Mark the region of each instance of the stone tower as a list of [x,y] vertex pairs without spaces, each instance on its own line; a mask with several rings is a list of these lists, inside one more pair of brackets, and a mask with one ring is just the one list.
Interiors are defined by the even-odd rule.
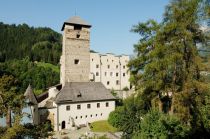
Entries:
[[60,61],[61,64],[60,81],[64,86],[66,82],[89,82],[90,64],[90,31],[91,25],[79,17],[75,16],[64,22],[62,29],[63,33],[63,40],[62,55]]

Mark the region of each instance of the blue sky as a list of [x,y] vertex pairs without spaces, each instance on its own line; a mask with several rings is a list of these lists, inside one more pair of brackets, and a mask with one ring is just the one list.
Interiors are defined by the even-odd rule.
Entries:
[[9,24],[20,24],[25,23],[30,26],[41,27],[49,27],[58,32],[62,34],[61,29],[63,22],[72,16],[74,16],[76,10],[76,14],[88,22],[92,25],[91,34],[91,49],[103,53],[128,54],[128,55],[133,54],[133,45],[139,40],[139,35],[134,33],[130,32],[131,27],[139,22],[144,22],[150,19],[154,19],[157,21],[161,21],[162,19],[165,7],[169,2],[169,0],[102,0],[38,0],[0,0],[0,21]]

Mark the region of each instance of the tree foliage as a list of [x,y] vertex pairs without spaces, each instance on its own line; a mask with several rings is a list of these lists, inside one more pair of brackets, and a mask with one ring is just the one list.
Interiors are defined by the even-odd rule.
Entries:
[[171,116],[168,115],[153,109],[154,110],[150,110],[142,119],[140,123],[140,129],[141,129],[139,133],[135,134],[134,138],[143,138],[141,139],[148,138],[159,138],[163,139],[172,138],[177,138],[177,139],[181,138],[185,138],[189,135],[188,134],[190,127],[183,124],[181,122],[178,118]]
[[[205,69],[198,51],[197,45],[198,43],[205,44],[205,34],[200,29],[198,20],[199,18],[197,13],[199,6],[199,0],[189,0],[185,1],[181,0],[175,0],[167,6],[163,23],[160,25],[151,20],[146,23],[141,23],[133,28],[133,31],[139,33],[142,37],[137,45],[134,46],[138,56],[130,62],[129,65],[135,78],[134,82],[137,88],[143,88],[143,95],[149,96],[150,101],[158,96],[163,106],[170,101],[169,107],[171,112],[177,114],[185,122],[199,121],[195,115],[199,114],[198,107],[202,102],[205,95],[209,90],[207,84],[199,73]],[[139,71],[143,68],[143,72]],[[164,111],[164,108],[160,109]],[[171,101],[169,98],[171,96]]]
[[2,75],[4,76],[0,76],[0,117],[6,117],[6,122],[8,127],[11,127],[11,111],[16,114],[20,114],[24,104],[23,101],[23,95],[21,95],[18,89],[18,84],[16,79],[11,75]]
[[9,60],[18,59],[22,59],[28,57],[32,61],[44,61],[49,63],[58,64],[59,62],[60,57],[61,53],[61,34],[58,33],[49,28],[38,28],[30,27],[26,24],[18,25],[13,25],[15,24],[10,25],[0,22],[0,31],[1,29],[0,36],[0,50],[1,48],[0,55],[0,62],[4,62]]
[[38,90],[44,90],[48,87],[59,83],[59,72],[57,72],[49,67],[37,66],[38,65],[34,62],[30,62],[28,59],[24,59],[22,60],[18,60],[8,61],[4,63],[0,63],[0,76],[6,74],[11,74],[18,79],[21,87],[20,89],[23,93],[24,92],[28,85],[29,84],[30,84],[34,87],[35,91]]

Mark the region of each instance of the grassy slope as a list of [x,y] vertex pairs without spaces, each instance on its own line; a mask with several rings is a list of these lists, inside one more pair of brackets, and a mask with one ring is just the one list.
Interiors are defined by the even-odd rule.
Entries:
[[104,121],[99,121],[91,123],[92,129],[91,127],[91,131],[96,132],[115,132],[118,130],[112,126],[106,121],[102,120]]
[[61,72],[59,70],[59,66],[54,65],[49,63],[41,62],[37,62],[37,64],[36,62],[37,66],[41,66],[46,68],[50,68],[54,71],[58,73]]

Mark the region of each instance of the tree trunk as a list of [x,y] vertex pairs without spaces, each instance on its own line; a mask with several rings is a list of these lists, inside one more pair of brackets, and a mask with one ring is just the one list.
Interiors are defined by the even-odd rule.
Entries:
[[11,127],[11,110],[9,106],[6,117],[6,123],[7,127]]

